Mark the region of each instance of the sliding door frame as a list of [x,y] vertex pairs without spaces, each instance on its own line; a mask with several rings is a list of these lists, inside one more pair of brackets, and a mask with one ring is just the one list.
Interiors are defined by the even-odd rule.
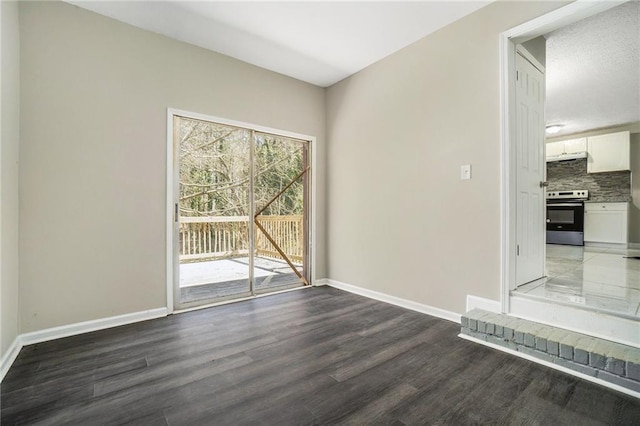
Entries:
[[[176,154],[179,150],[174,137],[174,116],[205,121],[244,128],[253,132],[269,133],[273,135],[308,141],[308,147],[307,154],[310,158],[310,180],[311,190],[309,203],[307,210],[309,217],[305,222],[309,224],[306,230],[307,242],[305,246],[305,252],[309,254],[307,261],[308,276],[310,280],[310,285],[314,285],[316,279],[315,275],[316,253],[316,219],[317,215],[316,190],[316,169],[317,159],[316,138],[311,136],[223,118],[168,107],[167,112],[166,202],[166,285],[167,309],[169,314],[175,311],[174,307],[179,301],[174,300],[174,286],[178,279],[179,269],[176,262],[175,219],[176,212],[174,208],[179,190],[176,175],[179,166],[176,162]],[[192,309],[198,309],[219,304],[232,302],[227,301],[202,305]],[[262,296],[267,294],[258,294],[243,299],[249,299]]]

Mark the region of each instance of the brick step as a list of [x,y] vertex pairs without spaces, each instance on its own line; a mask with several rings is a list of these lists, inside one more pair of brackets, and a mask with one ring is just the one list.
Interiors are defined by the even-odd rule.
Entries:
[[545,361],[579,372],[628,389],[640,393],[640,349],[547,325],[502,314],[498,314],[478,309],[474,309],[463,316],[461,322],[461,333],[481,340],[532,356]]

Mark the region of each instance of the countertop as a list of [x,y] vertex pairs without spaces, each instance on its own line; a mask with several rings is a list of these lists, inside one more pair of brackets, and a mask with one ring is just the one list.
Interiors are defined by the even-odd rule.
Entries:
[[623,198],[617,197],[605,197],[591,198],[585,201],[585,203],[607,203],[628,202],[628,203],[632,202],[632,197],[630,196],[628,197]]

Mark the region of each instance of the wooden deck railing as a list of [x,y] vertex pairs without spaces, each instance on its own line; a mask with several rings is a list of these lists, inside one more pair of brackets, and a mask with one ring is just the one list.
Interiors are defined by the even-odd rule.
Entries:
[[179,237],[180,261],[186,260],[213,259],[225,257],[247,255],[249,246],[248,239],[248,216],[239,216],[235,217],[181,217]]
[[[304,230],[303,223],[303,218],[300,214],[293,216],[258,216],[258,221],[275,241],[279,247],[289,258],[293,262],[302,263],[304,254],[304,249],[303,244],[304,240],[303,235]],[[256,239],[255,239],[257,254],[260,256],[278,259],[283,259],[266,237],[260,230],[256,229]]]
[[[248,255],[249,251],[248,230],[249,216],[235,216],[233,217],[180,217],[179,245],[181,261],[191,261]],[[302,262],[304,254],[303,218],[300,214],[292,216],[258,216],[259,222],[272,237],[285,254],[294,262]],[[283,259],[263,233],[256,229],[255,239],[257,255],[277,259]]]

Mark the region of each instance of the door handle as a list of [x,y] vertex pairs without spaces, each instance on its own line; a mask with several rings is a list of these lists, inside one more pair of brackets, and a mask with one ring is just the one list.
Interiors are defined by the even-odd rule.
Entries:
[[546,181],[541,181],[539,185],[540,185],[541,188],[548,187],[548,182]]

